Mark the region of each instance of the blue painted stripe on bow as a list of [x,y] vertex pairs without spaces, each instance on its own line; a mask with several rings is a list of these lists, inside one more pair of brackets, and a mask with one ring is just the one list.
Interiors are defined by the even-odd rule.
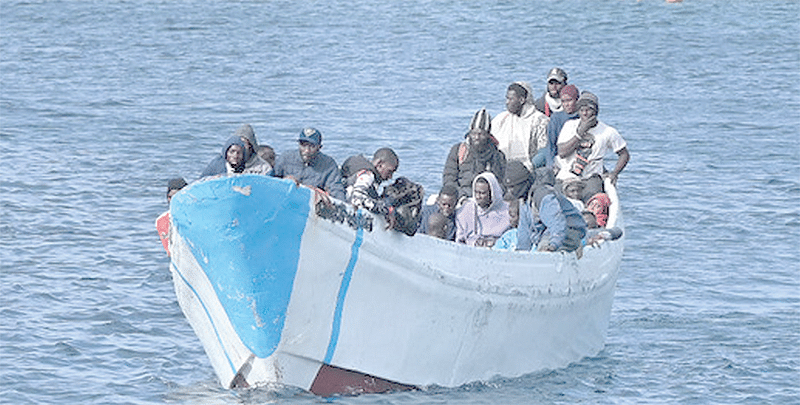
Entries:
[[323,363],[330,364],[335,351],[339,336],[341,323],[341,319],[345,297],[346,297],[353,271],[358,259],[358,255],[363,239],[364,229],[360,227],[357,231],[356,236],[351,249],[351,257],[343,276],[337,299],[330,339],[326,354]]

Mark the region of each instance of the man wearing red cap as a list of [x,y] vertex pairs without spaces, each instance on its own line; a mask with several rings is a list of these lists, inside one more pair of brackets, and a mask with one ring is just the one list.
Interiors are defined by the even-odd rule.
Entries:
[[558,153],[557,148],[557,144],[559,135],[564,123],[570,120],[579,118],[577,107],[577,103],[579,96],[578,88],[574,85],[570,84],[561,89],[560,95],[562,110],[554,112],[551,116],[547,128],[548,147],[546,163],[547,167],[553,167],[556,157]]

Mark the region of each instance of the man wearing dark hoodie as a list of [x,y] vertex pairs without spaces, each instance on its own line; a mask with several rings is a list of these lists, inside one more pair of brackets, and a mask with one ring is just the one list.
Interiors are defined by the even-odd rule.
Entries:
[[239,136],[234,135],[227,140],[222,150],[221,155],[214,159],[201,174],[201,178],[220,175],[227,175],[243,173],[245,168],[245,163],[250,156],[246,145]]
[[483,108],[475,113],[470,123],[468,132],[465,136],[465,141],[460,142],[452,147],[445,163],[443,174],[443,187],[455,187],[458,191],[457,201],[472,197],[472,182],[477,175],[486,171],[490,171],[499,179],[504,179],[506,163],[505,155],[497,149],[496,141],[491,134],[491,116]]
[[243,124],[226,143],[225,147],[220,155],[213,159],[201,174],[200,178],[228,173],[228,168],[226,165],[228,148],[231,146],[231,142],[234,138],[238,138],[243,148],[244,156],[245,160],[240,171],[236,173],[269,174],[272,170],[272,166],[258,155],[256,152],[258,145],[253,128],[248,124]]

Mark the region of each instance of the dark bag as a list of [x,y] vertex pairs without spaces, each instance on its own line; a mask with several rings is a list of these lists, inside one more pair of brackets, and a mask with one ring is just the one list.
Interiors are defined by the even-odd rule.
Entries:
[[390,215],[394,215],[396,222],[394,229],[410,236],[414,235],[418,229],[421,218],[421,210],[424,193],[422,186],[411,181],[404,177],[398,177],[393,184],[384,187],[382,198],[387,207],[392,207],[393,209]]

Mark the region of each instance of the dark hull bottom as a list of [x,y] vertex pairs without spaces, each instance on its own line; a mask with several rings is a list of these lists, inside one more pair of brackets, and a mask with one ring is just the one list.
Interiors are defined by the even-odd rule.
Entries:
[[322,396],[343,395],[353,395],[369,393],[383,393],[391,391],[403,391],[417,389],[414,386],[402,384],[354,371],[344,369],[328,365],[323,365],[318,372],[316,377],[310,389],[312,393]]

